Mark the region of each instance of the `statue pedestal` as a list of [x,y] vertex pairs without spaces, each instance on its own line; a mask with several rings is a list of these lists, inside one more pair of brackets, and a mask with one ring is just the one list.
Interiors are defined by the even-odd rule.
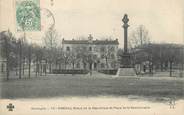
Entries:
[[117,77],[119,77],[122,76],[120,77],[125,76],[136,76],[136,73],[134,67],[131,65],[133,65],[131,61],[131,55],[128,53],[124,53],[120,62],[121,62],[121,66],[118,70],[116,76]]
[[134,68],[119,68],[117,72],[116,77],[130,76],[136,76],[136,73]]

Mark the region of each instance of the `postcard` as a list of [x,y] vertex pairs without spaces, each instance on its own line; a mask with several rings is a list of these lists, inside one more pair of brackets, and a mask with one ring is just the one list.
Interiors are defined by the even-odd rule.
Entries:
[[0,0],[0,114],[5,115],[33,115],[37,114],[52,115],[117,115],[184,115],[184,97],[183,93],[184,89],[184,15],[183,0],[85,0]]

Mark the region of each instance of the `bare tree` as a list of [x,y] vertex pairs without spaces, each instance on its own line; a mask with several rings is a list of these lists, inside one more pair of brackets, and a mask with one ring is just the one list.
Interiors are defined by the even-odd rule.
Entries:
[[62,52],[61,54],[61,58],[60,59],[62,64],[63,61],[64,64],[64,68],[66,71],[67,67],[67,66],[70,62],[70,53],[68,52]]
[[47,57],[49,65],[49,73],[51,73],[52,69],[52,65],[56,59],[56,55],[54,54],[58,46],[58,38],[59,36],[56,30],[57,29],[51,28],[45,33],[45,36],[43,38],[43,43],[45,46],[48,52],[47,53]]
[[3,57],[6,59],[6,76],[8,81],[9,79],[9,58],[10,50],[8,41],[8,37],[5,35],[5,31],[3,32],[2,32],[0,37],[1,37],[2,42],[2,46],[1,51],[2,52],[1,55]]
[[2,58],[6,59],[6,74],[7,80],[9,79],[9,75],[11,70],[14,70],[15,67],[17,67],[17,61],[18,63],[17,56],[18,56],[17,53],[18,55],[17,48],[17,42],[15,38],[12,33],[8,30],[9,31],[2,31],[0,34],[0,41],[1,45],[0,50],[1,53],[0,54]]
[[29,54],[28,52],[28,75],[30,79],[31,76],[31,69],[32,55],[32,50],[31,52],[32,46],[30,46],[32,45],[28,46],[29,47],[28,50]]
[[141,25],[139,26],[137,27],[139,28],[137,28],[131,33],[130,38],[128,42],[129,42],[129,47],[132,48],[139,46],[141,46],[145,44],[149,44],[150,42],[149,32],[148,31],[145,27],[146,26]]
[[32,55],[32,45],[25,41],[24,43],[23,41],[24,46],[23,44],[23,52],[24,56],[23,65],[23,73],[24,71],[24,65],[26,61],[27,61],[26,65],[27,63],[26,67],[28,64],[28,76],[30,79],[31,75],[31,69]]
[[72,66],[73,71],[77,60],[77,56],[75,52],[72,51],[70,55],[70,61],[72,65]]
[[106,62],[106,66],[107,70],[109,67],[108,62],[109,64],[109,59],[114,59],[115,61],[115,57],[114,52],[115,50],[113,46],[108,45],[105,49],[104,52],[104,57]]
[[58,42],[58,38],[59,36],[56,30],[57,29],[49,29],[45,34],[45,36],[43,38],[43,42],[46,47],[46,48],[51,49],[55,48],[59,45]]
[[36,66],[35,71],[36,77],[40,74],[41,75],[42,74],[41,71],[41,62],[43,58],[43,48],[42,48],[39,46],[35,44],[34,45],[32,49],[32,57],[34,58],[33,61],[35,64],[35,68]]
[[[145,54],[142,58],[141,54],[139,57],[136,53],[135,55],[136,51],[137,53],[136,49],[140,49],[142,50],[146,49],[143,47],[147,47],[151,42],[150,43],[150,38],[148,30],[146,29],[144,25],[141,25],[139,26],[131,33],[129,38],[130,38],[128,42],[129,49],[132,55],[131,56],[132,60],[133,58],[133,66],[135,63],[140,64],[144,61],[145,61],[148,59],[146,58],[151,58],[149,59],[148,60],[151,61],[152,61],[151,53],[148,54],[150,54],[149,56],[145,56]],[[152,71],[151,69],[151,65],[150,67],[150,71]]]

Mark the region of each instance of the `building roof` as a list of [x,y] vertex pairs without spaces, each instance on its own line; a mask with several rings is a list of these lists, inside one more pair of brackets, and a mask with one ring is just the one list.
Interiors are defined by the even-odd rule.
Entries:
[[91,40],[93,41],[85,40],[63,40],[62,43],[65,44],[93,44],[97,45],[110,44],[118,45],[119,44],[118,40]]
[[93,36],[92,38],[91,33],[88,38],[89,39],[81,40],[74,40],[76,39],[69,40],[65,40],[63,37],[62,43],[65,44],[89,44],[100,45],[104,45],[108,44],[117,45],[119,44],[118,39],[112,40],[108,39],[104,40],[97,40],[99,39],[93,40]]

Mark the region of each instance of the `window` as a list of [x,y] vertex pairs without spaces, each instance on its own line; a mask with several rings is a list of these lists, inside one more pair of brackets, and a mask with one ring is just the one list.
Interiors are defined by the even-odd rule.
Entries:
[[104,54],[101,54],[101,58],[103,59],[105,57]]
[[70,51],[70,47],[68,45],[66,48],[66,51]]
[[101,47],[100,50],[101,52],[105,52],[105,47]]
[[89,51],[92,51],[92,47],[89,47]]
[[112,46],[110,49],[110,51],[114,52],[115,50],[116,49]]
[[97,59],[97,55],[93,55],[93,58],[96,59]]
[[111,59],[114,59],[115,58],[114,54],[111,54]]
[[77,63],[77,68],[80,68],[80,63]]
[[103,63],[101,63],[101,68],[105,68],[105,64]]
[[98,51],[98,48],[96,47],[94,47],[94,51]]

